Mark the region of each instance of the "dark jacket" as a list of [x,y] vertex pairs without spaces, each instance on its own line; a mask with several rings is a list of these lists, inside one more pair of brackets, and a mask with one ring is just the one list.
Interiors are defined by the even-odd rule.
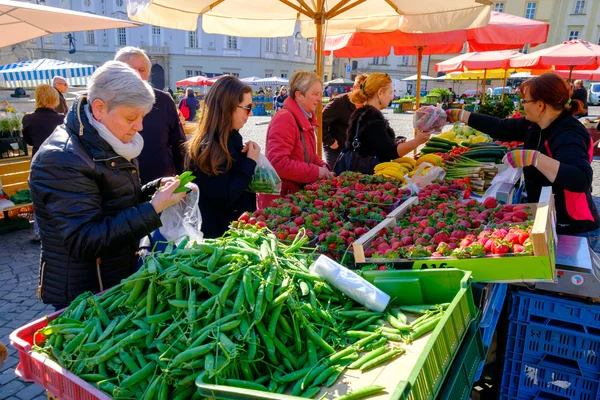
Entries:
[[[347,132],[352,114],[356,110],[356,106],[350,101],[348,92],[337,96],[327,103],[323,110],[322,120],[323,132],[323,143],[326,154],[327,161],[332,169],[341,151],[344,147],[347,141]],[[336,140],[338,144],[337,150],[330,147]]]
[[196,116],[196,112],[199,108],[200,104],[199,100],[194,96],[192,95],[193,96],[188,96],[181,100],[178,106],[180,110],[184,101],[184,99],[189,110],[189,117],[185,120],[188,121],[194,121],[194,120]]
[[182,173],[184,159],[181,146],[185,143],[186,138],[181,125],[175,104],[171,97],[158,89],[153,89],[156,100],[151,111],[143,119],[143,129],[140,133],[144,140],[144,147],[138,159],[140,167],[140,174],[142,185],[163,177],[167,177]]
[[367,157],[376,155],[378,163],[391,161],[398,158],[397,147],[395,140],[395,135],[393,130],[381,112],[372,106],[365,106],[356,110],[352,115],[347,133],[346,148],[351,148],[353,139],[356,134],[358,125],[358,138],[360,142],[359,154]]
[[275,106],[277,110],[283,108],[285,100],[289,97],[288,96],[287,94],[283,95],[279,94],[281,95],[276,96],[275,101]]
[[194,181],[199,188],[200,192],[199,204],[202,220],[201,230],[206,238],[216,238],[222,236],[228,229],[230,223],[238,219],[243,212],[251,212],[256,210],[256,195],[247,190],[255,171],[256,162],[242,153],[243,145],[243,139],[239,132],[235,130],[229,135],[228,150],[233,159],[233,164],[230,170],[215,176],[206,174],[194,165],[191,169],[196,177]]
[[600,218],[591,194],[593,175],[591,164],[593,156],[593,146],[589,131],[573,117],[563,112],[559,117],[543,130],[536,124],[523,118],[515,119],[501,119],[479,114],[470,114],[469,126],[488,134],[494,138],[503,141],[524,141],[524,148],[536,150],[560,162],[560,168],[553,184],[538,170],[532,166],[523,168],[527,192],[528,202],[533,203],[538,202],[542,187],[551,185],[554,194],[557,214],[557,234],[574,234],[588,232],[600,227]]
[[582,86],[583,87],[575,88],[573,92],[571,99],[574,100],[578,100],[582,102],[583,104],[583,110],[581,114],[586,114],[581,116],[583,116],[587,115],[588,105],[588,94],[586,89]]
[[[40,281],[42,301],[51,304],[68,304],[78,295],[86,291],[97,292],[115,285],[133,272],[137,261],[138,244],[140,239],[161,226],[160,218],[148,201],[156,186],[157,182],[142,188],[135,159],[130,162],[116,154],[110,145],[102,139],[88,121],[83,109],[86,99],[82,98],[75,101],[64,126],[60,126],[41,147],[32,161],[29,182],[32,198],[41,235]],[[78,118],[82,121],[83,126],[79,125]]]
[[55,128],[63,123],[65,116],[56,112],[54,109],[48,108],[37,108],[34,113],[25,115],[22,120],[23,130],[23,138],[27,144],[33,147],[32,156],[34,156],[44,141],[51,135]]
[[59,95],[59,104],[55,109],[56,113],[63,114],[63,116],[66,116],[69,111],[68,106],[66,100],[61,92],[57,90],[57,91]]

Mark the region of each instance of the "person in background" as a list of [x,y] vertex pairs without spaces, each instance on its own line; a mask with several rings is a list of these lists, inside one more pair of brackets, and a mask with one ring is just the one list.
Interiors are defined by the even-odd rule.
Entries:
[[52,82],[52,86],[58,91],[59,97],[59,104],[55,107],[55,111],[66,116],[69,110],[66,100],[64,96],[68,89],[68,85],[65,78],[59,76],[55,76]]
[[159,179],[145,186],[141,186],[136,158],[142,150],[144,140],[139,133],[144,116],[151,110],[154,102],[154,90],[131,68],[122,62],[108,61],[94,72],[88,83],[88,94],[75,100],[64,126],[59,126],[40,148],[32,160],[29,184],[41,235],[40,280],[38,295],[44,303],[51,304],[58,310],[65,307],[78,295],[87,291],[95,293],[114,286],[133,272],[138,260],[137,252],[140,239],[161,226],[159,213],[182,199],[185,193],[173,194],[180,182],[174,178]]
[[583,104],[578,100],[572,100],[568,84],[563,78],[551,73],[546,73],[522,83],[520,88],[523,98],[522,102],[526,117],[501,119],[481,114],[475,114],[462,110],[446,110],[450,122],[460,121],[501,141],[524,141],[523,149],[508,152],[504,161],[513,167],[523,167],[528,203],[538,203],[542,187],[551,186],[556,204],[557,234],[584,236],[588,238],[591,247],[597,252],[600,232],[600,217],[592,197],[593,171],[591,165],[593,154],[593,144],[588,130],[572,116],[582,112]]
[[[350,101],[348,92],[334,97],[327,103],[323,110],[323,117],[322,121],[323,131],[323,147],[325,151],[326,160],[332,170],[347,140],[347,132],[352,114],[356,109],[356,105]],[[364,82],[368,75],[366,74],[361,74],[356,76],[354,85],[354,89],[359,89]]]
[[[349,94],[350,101],[357,106],[356,111],[352,114],[347,134],[345,148],[351,148],[355,136],[357,136],[360,143],[359,154],[365,157],[376,156],[378,163],[387,162],[403,156],[414,150],[429,140],[430,134],[418,131],[412,140],[397,142],[393,130],[381,111],[385,109],[392,99],[392,81],[388,74],[382,73],[373,73],[368,76],[363,83]],[[365,173],[373,173],[373,171],[357,171]]]
[[167,89],[167,91],[171,96],[172,97],[175,99],[174,93],[170,86]]
[[284,103],[285,101],[288,97],[287,88],[283,86],[282,86],[280,90],[279,94],[276,98],[275,103],[275,109],[276,111],[281,109],[284,107]]
[[588,116],[588,93],[584,86],[582,80],[575,80],[574,83],[573,93],[571,99],[580,101],[583,105],[583,109],[575,117],[579,118]]
[[[304,184],[314,182],[321,178],[327,178],[334,175],[327,164],[316,154],[316,146],[315,127],[317,123],[315,114],[317,106],[322,100],[321,78],[313,72],[298,70],[292,75],[289,82],[290,95],[284,102],[283,108],[274,115],[267,129],[266,148],[266,156],[282,180],[281,196],[299,191]],[[280,196],[260,194],[258,198],[258,204],[261,209],[270,205],[273,200]]]
[[[143,124],[144,128],[140,133],[146,143],[138,159],[140,166],[140,177],[143,185],[161,177],[178,175],[182,173],[184,163],[182,146],[186,139],[175,104],[168,94],[158,89],[154,89],[155,102],[151,110],[144,118]],[[135,70],[144,81],[148,81],[151,67],[151,62],[143,50],[132,46],[128,46],[119,50],[115,56],[115,60],[125,62]]]
[[198,185],[200,191],[199,206],[202,218],[202,232],[206,238],[216,238],[222,236],[228,228],[230,223],[238,219],[243,212],[251,212],[256,210],[256,195],[247,189],[253,177],[260,149],[256,143],[251,141],[244,144],[239,130],[244,126],[252,112],[252,89],[234,76],[228,76],[219,79],[211,88],[207,95],[198,126],[198,130],[188,145],[188,156],[189,168],[197,178],[193,181]]
[[199,100],[195,96],[195,91],[191,88],[187,88],[186,92],[187,96],[181,100],[178,107],[181,111],[183,105],[189,109],[189,114],[185,121],[191,122],[196,118],[196,113],[200,106]]
[[265,97],[270,98],[273,96],[272,89],[269,87],[268,86],[265,93]]
[[[65,116],[56,112],[55,108],[59,103],[59,92],[49,85],[44,84],[37,86],[35,94],[36,109],[33,113],[25,115],[22,120],[23,130],[23,137],[26,143],[33,147],[32,152],[32,158],[37,153],[40,147],[44,142],[64,120]],[[40,242],[39,228],[34,210],[33,221],[33,236],[31,241],[35,243]]]
[[279,91],[278,89],[275,93],[275,96],[273,98],[273,110],[276,111],[277,111],[277,106],[276,108],[277,101],[277,97],[278,97],[280,92]]
[[257,94],[259,96],[264,96],[264,91],[262,87],[260,87]]

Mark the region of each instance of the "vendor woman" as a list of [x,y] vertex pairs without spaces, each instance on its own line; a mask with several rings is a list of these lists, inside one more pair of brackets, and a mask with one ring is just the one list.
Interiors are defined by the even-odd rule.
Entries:
[[501,141],[524,141],[524,149],[510,151],[503,160],[513,167],[523,167],[528,198],[528,202],[538,202],[542,187],[551,185],[555,198],[557,217],[557,233],[587,237],[591,247],[598,252],[600,246],[597,246],[600,233],[600,218],[591,194],[593,175],[591,164],[593,156],[593,143],[587,129],[572,116],[581,112],[583,105],[579,100],[570,100],[571,92],[565,80],[549,72],[523,82],[520,88],[523,97],[522,101],[526,117],[513,119],[500,119],[485,115],[475,114],[462,110],[447,110],[449,122],[460,121]]

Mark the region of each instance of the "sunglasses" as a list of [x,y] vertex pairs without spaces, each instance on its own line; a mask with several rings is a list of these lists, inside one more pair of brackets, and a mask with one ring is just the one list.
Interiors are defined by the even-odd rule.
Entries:
[[531,100],[524,100],[520,101],[523,103],[521,104],[533,103],[537,101],[538,100],[533,100],[533,99]]
[[239,105],[237,107],[241,108],[247,111],[247,112],[249,115],[252,110],[252,104],[248,105],[247,107]]

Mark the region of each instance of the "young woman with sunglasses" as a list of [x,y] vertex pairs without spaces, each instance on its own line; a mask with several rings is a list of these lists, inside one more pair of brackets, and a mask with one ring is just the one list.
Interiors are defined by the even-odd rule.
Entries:
[[246,190],[253,177],[260,148],[255,142],[250,141],[244,144],[239,130],[244,126],[252,112],[252,89],[234,76],[226,76],[216,81],[207,94],[196,134],[188,145],[188,158],[189,168],[196,177],[194,181],[200,189],[199,207],[202,215],[202,231],[205,237],[210,238],[220,237],[228,228],[229,224],[246,211],[254,211],[256,207],[256,195]]
[[527,117],[502,119],[480,114],[473,114],[460,110],[447,110],[449,122],[460,121],[501,141],[524,141],[523,149],[513,150],[506,155],[504,161],[513,167],[523,167],[528,203],[538,202],[542,187],[551,185],[554,194],[557,213],[557,233],[588,237],[591,247],[597,250],[598,238],[600,234],[600,218],[591,194],[593,175],[591,164],[593,156],[593,144],[587,129],[573,117],[583,109],[583,104],[577,100],[571,100],[571,91],[566,81],[555,74],[547,73],[521,83],[520,89],[524,110]]

